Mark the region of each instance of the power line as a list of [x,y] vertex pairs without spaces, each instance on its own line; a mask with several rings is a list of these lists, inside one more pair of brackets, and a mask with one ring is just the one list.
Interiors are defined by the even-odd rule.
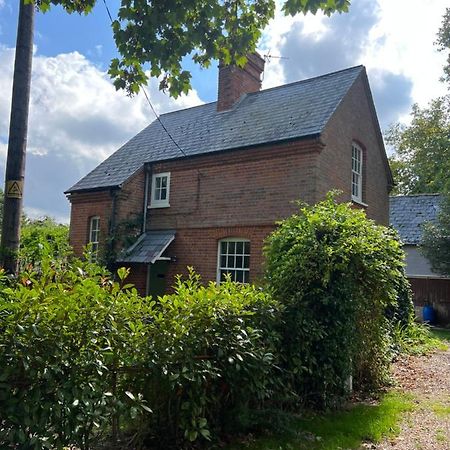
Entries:
[[[144,95],[149,105],[157,120],[170,139],[176,147],[183,155],[183,156],[187,156],[183,149],[180,146],[175,140],[171,134],[163,123],[153,105],[144,87],[140,85],[140,88]],[[106,0],[103,0],[103,2],[110,20],[112,23],[113,21],[112,16],[110,12],[109,8],[106,2]]]
[[113,19],[108,7],[106,3],[106,0],[103,0],[103,2],[106,8],[107,13],[111,22],[113,22]]
[[141,87],[141,89],[155,116],[158,121],[171,140],[177,148],[183,155],[183,156],[187,156],[186,154],[176,141],[174,139],[170,133],[161,120],[159,116],[155,110],[151,102],[145,89],[145,88]]

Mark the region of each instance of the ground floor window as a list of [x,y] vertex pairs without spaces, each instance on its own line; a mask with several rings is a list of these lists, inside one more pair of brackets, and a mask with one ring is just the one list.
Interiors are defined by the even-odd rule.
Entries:
[[91,244],[91,260],[96,262],[98,255],[99,240],[100,228],[100,220],[99,216],[95,216],[90,218],[89,241],[90,246]]
[[217,281],[219,282],[224,281],[227,274],[231,276],[232,281],[247,283],[249,282],[250,260],[250,241],[245,239],[233,238],[229,238],[219,241],[218,256],[218,266]]

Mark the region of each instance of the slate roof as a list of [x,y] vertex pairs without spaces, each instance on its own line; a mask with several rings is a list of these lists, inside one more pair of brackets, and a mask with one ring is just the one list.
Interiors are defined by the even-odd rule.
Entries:
[[134,263],[154,263],[161,255],[169,245],[175,239],[175,230],[164,230],[162,231],[149,231],[142,234],[136,242],[121,255],[117,259],[118,262]]
[[[336,109],[358,76],[365,71],[364,65],[351,68],[317,77],[245,95],[238,102],[230,111],[216,112],[216,102],[161,115],[161,120],[174,139],[181,147],[187,156],[203,154],[316,135],[320,134]],[[73,186],[66,193],[84,190],[113,187],[119,187],[145,163],[173,159],[183,156],[164,130],[158,121],[154,121]]]
[[390,223],[399,233],[404,244],[415,245],[419,245],[422,235],[422,227],[425,222],[436,222],[439,209],[439,204],[442,197],[438,194],[418,194],[420,195],[394,196],[390,196]]

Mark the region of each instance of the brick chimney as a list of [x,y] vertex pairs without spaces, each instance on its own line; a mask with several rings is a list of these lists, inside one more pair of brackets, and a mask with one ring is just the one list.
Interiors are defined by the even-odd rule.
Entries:
[[218,98],[217,105],[217,111],[221,111],[230,110],[243,94],[260,91],[261,87],[261,74],[263,73],[265,60],[257,53],[253,53],[247,56],[248,61],[243,68],[235,66],[225,66],[220,62],[219,67]]

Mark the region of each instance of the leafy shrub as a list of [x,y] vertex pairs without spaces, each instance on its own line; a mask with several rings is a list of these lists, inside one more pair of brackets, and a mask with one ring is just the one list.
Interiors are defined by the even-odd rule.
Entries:
[[403,270],[403,253],[395,232],[366,219],[364,212],[352,208],[350,204],[337,204],[331,193],[326,200],[314,206],[303,206],[299,213],[283,221],[268,239],[265,251],[267,262],[267,283],[274,297],[284,305],[282,349],[288,386],[306,402],[322,405],[331,405],[346,392],[346,381],[352,373],[357,382],[367,387],[379,385],[385,376],[390,358],[390,323],[386,317],[388,307],[392,316],[409,324],[412,308],[411,299],[403,291],[402,308],[398,308],[398,295],[407,284]]
[[444,350],[448,347],[442,340],[432,334],[429,327],[425,324],[413,323],[408,326],[401,325],[399,322],[393,328],[393,349],[395,354],[425,355],[437,349]]
[[200,436],[209,438],[211,429],[221,429],[228,412],[255,406],[271,395],[274,384],[273,373],[278,336],[273,332],[278,308],[268,295],[251,285],[244,285],[228,281],[219,285],[211,281],[206,287],[201,285],[198,275],[191,272],[190,277],[184,282],[178,279],[175,293],[160,298],[156,306],[152,332],[149,365],[150,375],[141,381],[154,389],[148,389],[145,397],[154,411],[152,429],[157,440],[166,435],[193,440]]
[[101,267],[76,261],[71,266],[43,259],[38,272],[22,273],[18,282],[8,287],[8,280],[3,279],[0,303],[0,365],[2,369],[0,376],[0,447],[15,444],[22,448],[56,448],[75,443],[82,449],[89,449],[93,438],[109,426],[111,415],[120,410],[127,412],[130,403],[125,395],[112,395],[109,368],[116,363],[126,364],[138,361],[145,344],[145,336],[131,330],[128,323],[134,323],[134,329],[140,329],[146,316],[152,312],[151,299],[140,299],[134,290],[122,290],[118,284],[111,282]]
[[75,445],[82,449],[91,448],[93,443],[111,433],[111,424],[120,416],[121,428],[137,448],[146,435],[160,439],[166,435],[165,445],[210,437],[210,432],[221,427],[225,410],[251,406],[271,395],[272,386],[272,366],[277,339],[271,324],[276,318],[277,305],[264,293],[251,286],[238,285],[230,282],[201,286],[198,277],[193,272],[187,281],[178,281],[175,294],[163,297],[156,302],[149,298],[141,298],[132,287],[123,283],[127,270],[119,269],[119,283],[112,281],[108,273],[94,264],[78,261],[44,260],[39,263],[38,270],[22,273],[17,282],[1,278],[0,312],[0,447],[5,448],[11,445],[33,449],[54,448]]
[[50,257],[57,259],[66,257],[71,251],[69,244],[69,226],[56,223],[51,217],[45,217],[41,219],[31,219],[24,217],[22,221],[21,230],[21,237],[19,255],[19,261],[22,270],[26,270],[33,266],[38,265],[42,259]]

